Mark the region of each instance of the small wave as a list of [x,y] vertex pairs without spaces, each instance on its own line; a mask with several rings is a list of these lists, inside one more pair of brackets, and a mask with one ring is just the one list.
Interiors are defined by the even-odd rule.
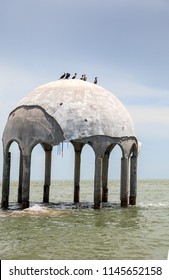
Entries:
[[39,213],[44,213],[48,212],[49,208],[42,206],[41,206],[37,204],[36,204],[32,206],[21,211],[24,212],[37,213],[41,212]]
[[32,216],[52,216],[61,215],[59,214],[64,212],[55,208],[50,208],[40,205],[36,204],[34,205],[33,205],[28,208],[21,210],[22,209],[17,210],[19,209],[12,211],[14,210],[9,210],[1,212],[2,216],[1,214],[0,217],[5,217],[10,216],[15,217]]
[[146,203],[142,202],[140,203],[136,206],[143,208],[169,208],[169,203],[167,202],[151,203],[153,202]]
[[37,215],[44,216],[42,215],[47,216],[54,216],[58,215],[63,212],[55,208],[51,208],[36,204],[32,206],[21,211],[20,210],[21,215],[30,215],[30,216],[32,215],[37,216],[35,215],[39,216]]

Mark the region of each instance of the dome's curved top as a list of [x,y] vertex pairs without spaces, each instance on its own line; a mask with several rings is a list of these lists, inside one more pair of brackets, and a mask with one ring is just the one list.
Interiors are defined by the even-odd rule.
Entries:
[[127,110],[122,104],[112,93],[97,85],[87,82],[79,80],[59,80],[41,86],[35,89],[21,100],[17,107],[26,105],[31,106],[36,105],[41,107],[58,122],[63,131],[66,140],[72,140],[97,135],[103,135],[115,137],[135,136],[134,126],[131,118]]

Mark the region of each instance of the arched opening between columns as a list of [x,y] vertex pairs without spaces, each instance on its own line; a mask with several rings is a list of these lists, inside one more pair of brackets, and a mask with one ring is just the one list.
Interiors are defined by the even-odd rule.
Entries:
[[[2,206],[8,205],[10,201],[14,202],[18,200],[19,198],[19,193],[20,175],[21,177],[20,170],[20,165],[21,151],[18,142],[14,140],[10,141],[4,150],[4,159],[3,172],[2,191]],[[17,193],[16,191],[18,187],[18,196],[17,198]],[[13,187],[11,191],[11,186]]]
[[[107,182],[108,180],[107,187],[107,197],[106,195],[103,199],[103,202],[114,201],[112,202],[119,201],[120,193],[120,182],[121,168],[121,164],[122,150],[121,146],[117,144],[114,144],[109,147],[109,154],[108,173],[108,177]],[[106,189],[106,185],[105,183],[105,187]],[[103,187],[104,189],[104,184]]]
[[52,156],[52,168],[51,173],[52,171],[52,176],[53,180],[68,180],[72,181],[73,179],[73,171],[74,171],[73,167],[74,153],[74,149],[72,144],[70,143],[72,142],[64,141],[66,142],[62,142],[58,145],[53,147]]
[[74,172],[74,148],[71,142],[65,141],[66,142],[62,142],[58,145],[53,147],[52,154],[51,179],[52,178],[51,182],[50,195],[52,198],[52,202],[57,202],[57,203],[61,201],[64,202],[72,202],[73,200],[72,193],[73,195],[73,188],[74,182],[73,184]]
[[30,193],[29,198],[30,196],[30,201],[38,202],[42,202],[43,198],[43,185],[45,169],[45,152],[41,144],[39,143],[32,148],[31,155],[30,177]]
[[[82,201],[93,202],[93,195],[94,175],[94,171],[95,155],[93,150],[91,146],[87,144],[83,144],[79,146],[81,150],[75,149],[75,162],[74,167],[75,171],[74,176],[74,202],[80,202]],[[86,192],[86,188],[88,188],[88,192]]]

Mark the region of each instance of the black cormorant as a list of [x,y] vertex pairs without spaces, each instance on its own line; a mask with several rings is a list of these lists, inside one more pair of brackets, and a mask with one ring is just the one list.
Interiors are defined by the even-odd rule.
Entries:
[[77,74],[76,72],[72,78],[73,79],[75,79],[77,75]]
[[83,80],[86,81],[87,79],[87,77],[85,73],[83,76]]
[[64,73],[60,78],[60,79],[64,79],[66,75],[66,73]]
[[94,82],[94,84],[97,84],[97,78],[99,77],[95,77]]
[[69,73],[66,73],[65,79],[69,79],[70,75]]

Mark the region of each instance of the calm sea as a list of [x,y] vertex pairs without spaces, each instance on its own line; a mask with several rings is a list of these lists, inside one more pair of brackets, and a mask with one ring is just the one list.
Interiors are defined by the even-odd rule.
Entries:
[[[9,210],[4,211],[0,209],[0,259],[58,259],[62,260],[67,259],[114,259],[118,260],[123,259],[166,260],[169,248],[169,182],[164,180],[138,181],[138,188],[137,205],[129,207],[125,209],[120,207],[119,192],[119,182],[113,180],[109,182],[109,203],[104,204],[101,210],[93,210],[93,181],[81,181],[81,203],[76,205],[72,203],[73,191],[73,185],[72,181],[53,181],[51,186],[50,197],[50,203],[45,205],[41,203],[43,195],[43,183],[40,181],[32,181],[30,197],[31,205],[30,209],[20,210],[16,202],[17,192],[17,183],[13,182],[11,185]],[[0,198],[1,196],[1,187],[0,189]]]

